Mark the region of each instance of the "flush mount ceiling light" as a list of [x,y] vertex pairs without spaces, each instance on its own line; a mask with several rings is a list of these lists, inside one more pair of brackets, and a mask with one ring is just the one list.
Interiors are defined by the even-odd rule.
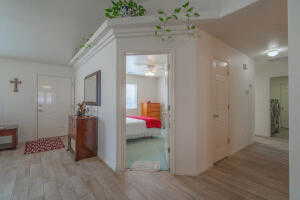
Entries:
[[49,85],[42,85],[41,87],[45,89],[51,89],[53,88]]
[[145,71],[145,76],[154,76],[156,74],[154,72],[150,71],[146,72]]
[[280,51],[279,49],[274,49],[276,50],[271,50],[267,52],[267,55],[270,57],[274,57],[278,55],[279,55]]

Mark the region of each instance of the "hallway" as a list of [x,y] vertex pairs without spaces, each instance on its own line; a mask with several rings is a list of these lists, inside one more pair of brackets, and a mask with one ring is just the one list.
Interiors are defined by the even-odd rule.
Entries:
[[70,157],[69,153],[64,150],[59,150],[52,152],[39,153],[28,155],[23,154],[23,148],[20,148],[16,151],[1,151],[0,154],[0,199],[19,199],[26,200],[37,199],[62,200],[77,199],[84,200],[107,199],[116,199],[120,200],[127,199],[139,200],[146,199],[160,199],[165,200],[174,199],[227,200],[248,199],[263,200],[267,199],[274,200],[288,200],[288,151],[279,149],[268,145],[256,142],[252,145],[228,158],[198,177],[180,176],[172,176],[166,172],[154,173],[130,172],[118,174],[113,173],[103,162],[96,158],[83,160],[75,163]]

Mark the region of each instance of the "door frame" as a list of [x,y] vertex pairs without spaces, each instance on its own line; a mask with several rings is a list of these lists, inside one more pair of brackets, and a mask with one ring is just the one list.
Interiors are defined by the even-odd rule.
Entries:
[[[214,69],[213,69],[217,64],[215,63],[227,63],[227,66],[223,66],[227,69],[228,77],[227,75],[228,87],[228,91],[227,89],[228,97],[228,111],[227,115],[228,119],[228,131],[227,129],[228,135],[228,150],[226,153],[227,156],[229,156],[231,152],[231,146],[232,144],[230,131],[231,129],[231,122],[230,124],[231,118],[231,109],[230,92],[230,80],[231,82],[230,75],[231,77],[230,68],[230,64],[228,61],[219,59],[213,59],[211,67],[211,92],[212,90],[211,96],[211,100],[215,99],[214,98],[215,87],[214,80],[215,79],[214,74]],[[212,116],[216,113],[215,112],[212,108],[210,116],[213,134],[213,138],[214,148],[212,149],[213,151],[213,158],[212,160],[214,164],[220,160],[216,160],[216,156],[215,151],[216,150],[215,146],[216,142],[215,125],[215,120]],[[213,101],[213,105],[212,107],[213,109],[215,105],[215,101]]]
[[[281,75],[277,76],[272,76],[268,77],[268,85],[269,83],[268,92],[269,100],[272,98],[271,97],[271,90],[272,84],[271,86],[272,79],[277,78],[285,78],[285,76],[288,80],[288,87],[289,87],[289,75]],[[269,121],[268,128],[269,126],[268,136],[271,137],[272,137],[271,128],[271,120],[270,101],[269,101],[268,100],[268,117]],[[289,88],[288,89],[288,93],[289,95],[290,90]],[[288,115],[290,112],[290,110],[288,110]],[[288,100],[290,96],[288,95]],[[280,94],[281,96],[281,92],[280,90]],[[290,117],[289,120],[290,122]],[[281,119],[280,122],[281,124]],[[289,104],[289,101],[288,102]],[[289,122],[288,123],[289,125]],[[288,128],[289,130],[289,127]]]
[[118,137],[117,143],[118,147],[117,154],[117,162],[116,171],[122,171],[126,170],[126,108],[126,55],[157,55],[164,54],[168,55],[168,59],[169,71],[168,69],[169,80],[168,87],[169,91],[169,95],[170,115],[169,124],[170,122],[170,127],[168,131],[170,152],[169,157],[169,171],[171,174],[175,174],[175,85],[174,87],[175,79],[175,56],[175,50],[171,49],[165,50],[153,50],[149,51],[141,50],[120,50],[119,55],[119,61],[117,71],[117,96],[118,94],[117,103],[117,133],[118,131],[117,139]]
[[[280,83],[280,100],[282,105],[283,99],[283,95],[282,86],[285,84]],[[281,128],[285,128],[288,129],[289,127],[288,128],[289,120],[288,118],[287,122],[287,127],[284,126],[283,123],[284,125],[282,118],[282,114],[281,117]],[[287,88],[288,86],[288,76],[287,78]],[[289,113],[288,111],[287,115],[287,117]],[[281,111],[282,113],[282,109],[281,107]],[[287,109],[285,108],[285,110],[289,110]],[[287,89],[288,91],[288,88]],[[288,95],[287,96],[288,98]],[[289,105],[288,106],[289,108]]]
[[38,117],[38,96],[39,84],[38,80],[40,76],[54,77],[58,78],[62,78],[69,79],[71,82],[71,108],[72,108],[71,112],[74,112],[75,110],[75,106],[74,108],[75,102],[75,91],[74,78],[70,76],[62,76],[49,74],[37,73],[36,76],[36,86],[35,103],[35,110],[36,120],[36,124],[35,129],[36,127],[35,136],[37,140],[39,138],[38,127],[39,122]]

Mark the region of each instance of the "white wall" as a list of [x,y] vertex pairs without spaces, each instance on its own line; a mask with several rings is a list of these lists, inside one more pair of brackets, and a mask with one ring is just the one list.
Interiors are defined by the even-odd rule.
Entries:
[[127,83],[133,83],[137,84],[138,100],[138,107],[137,109],[133,109],[127,110],[127,114],[136,115],[140,115],[141,109],[141,103],[148,102],[148,101],[161,103],[160,102],[159,95],[160,90],[159,89],[158,80],[159,82],[158,77],[150,77],[135,75],[128,75],[127,73],[126,78]]
[[299,132],[300,128],[300,73],[299,61],[300,43],[300,37],[299,39],[300,31],[299,16],[300,4],[300,0],[288,0],[288,8],[289,46],[289,102],[290,108],[289,117],[290,121],[289,123],[290,131],[289,129],[290,141],[290,190],[290,200],[296,200],[300,199],[300,192],[299,188],[300,184],[300,172],[299,174],[300,166],[300,159],[299,155],[300,151],[300,136]]
[[[116,142],[120,142],[116,135],[121,133],[117,125],[121,126],[124,122],[118,120],[117,116],[121,117],[120,113],[125,107],[125,102],[121,99],[124,95],[121,89],[124,85],[126,79],[125,60],[125,53],[149,52],[149,54],[171,52],[174,57],[171,64],[175,72],[174,77],[175,126],[174,141],[175,148],[174,157],[174,168],[176,174],[197,175],[205,170],[212,165],[212,157],[210,153],[212,152],[213,142],[211,138],[211,128],[210,118],[211,114],[210,93],[210,68],[212,64],[213,58],[229,61],[231,68],[231,105],[232,112],[230,124],[231,128],[232,152],[238,151],[252,142],[253,123],[254,97],[253,91],[248,95],[249,85],[254,84],[254,70],[253,63],[251,59],[220,41],[201,31],[201,36],[196,39],[178,36],[174,42],[168,43],[163,43],[159,40],[151,36],[133,37],[123,37],[103,48],[85,64],[78,69],[76,74],[77,82],[77,96],[82,98],[83,94],[83,80],[84,76],[100,68],[107,73],[103,73],[102,98],[103,105],[100,107],[98,116],[102,122],[101,137],[99,144],[102,150],[100,157],[114,169],[117,164],[117,169],[122,165],[116,162],[116,150],[118,153],[118,161],[121,161],[121,150],[117,148]],[[242,64],[247,64],[248,70],[242,70]],[[115,58],[115,50],[118,54]],[[118,66],[117,70],[114,65]]]
[[268,137],[271,135],[270,130],[271,123],[270,120],[270,78],[273,77],[288,76],[288,59],[281,59],[276,61],[269,61],[262,63],[256,63],[255,71],[255,129],[255,135],[265,136]]
[[176,127],[174,138],[175,136],[175,166],[174,166],[176,174],[184,174],[195,175],[200,173],[197,167],[196,161],[198,156],[197,151],[197,136],[199,128],[199,104],[198,87],[197,80],[198,82],[197,49],[197,44],[195,39],[178,37],[175,42],[169,43],[164,43],[151,35],[146,37],[129,37],[118,39],[119,61],[119,71],[125,73],[123,60],[124,60],[124,52],[144,52],[142,53],[150,52],[148,54],[172,52],[174,57],[174,63],[173,67],[175,68],[175,115]]
[[[0,59],[0,124],[4,124],[11,123],[19,125],[19,136],[20,142],[28,141],[36,139],[37,113],[36,115],[37,89],[37,74],[50,75],[60,76],[67,77],[73,77],[73,69],[70,67],[50,65],[7,59]],[[19,87],[19,92],[14,94],[13,89],[13,85],[9,81],[15,78],[21,79],[22,83]]]
[[[249,57],[234,49],[217,39],[204,32],[201,32],[198,44],[199,48],[198,53],[198,60],[200,68],[199,74],[200,94],[200,124],[200,134],[198,135],[200,143],[198,149],[200,155],[198,159],[198,164],[201,171],[205,170],[213,164],[214,154],[214,139],[212,135],[212,111],[214,99],[211,98],[211,70],[213,59],[229,62],[230,72],[230,123],[231,153],[236,152],[252,143],[252,137],[254,126],[254,91],[252,90],[250,85],[254,86],[254,63]],[[247,70],[243,70],[243,64],[247,65]]]
[[75,78],[76,82],[75,87],[75,102],[77,103],[83,101],[84,97],[84,78],[88,75],[101,69],[101,106],[96,109],[96,114],[99,119],[98,124],[98,156],[109,166],[113,169],[116,169],[117,145],[116,104],[116,40],[114,40],[106,46],[84,64],[80,66],[76,66]]

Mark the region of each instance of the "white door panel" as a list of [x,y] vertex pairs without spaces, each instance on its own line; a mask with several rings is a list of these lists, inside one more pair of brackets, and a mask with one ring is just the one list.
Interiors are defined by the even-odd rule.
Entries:
[[228,156],[229,150],[229,106],[229,93],[228,72],[228,68],[223,66],[219,66],[215,64],[213,67],[212,77],[213,95],[214,107],[213,112],[214,110],[213,116],[214,134],[214,161],[216,162]]
[[67,135],[68,117],[72,110],[72,98],[71,79],[67,78],[39,75],[38,78],[38,137],[41,138],[57,136]]

